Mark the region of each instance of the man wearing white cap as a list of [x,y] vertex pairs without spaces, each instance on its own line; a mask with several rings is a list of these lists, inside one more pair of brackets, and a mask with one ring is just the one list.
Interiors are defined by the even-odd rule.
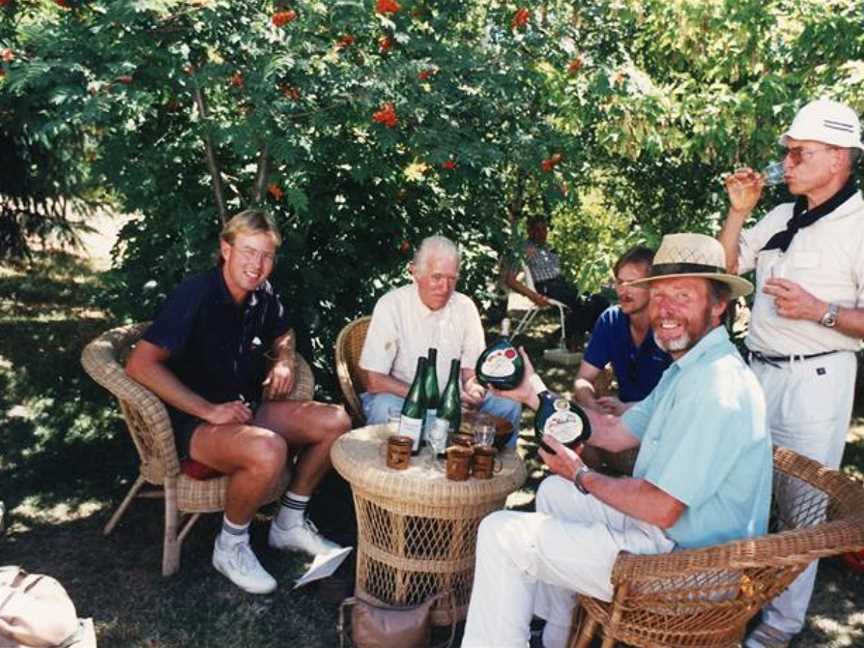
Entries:
[[[751,353],[751,365],[765,391],[768,409],[768,424],[775,444],[793,449],[834,469],[840,465],[852,409],[856,369],[855,354],[864,336],[864,200],[856,182],[854,171],[863,149],[859,119],[851,107],[821,98],[804,106],[778,141],[785,149],[783,164],[785,181],[796,202],[778,205],[748,230],[742,228],[761,196],[765,178],[750,169],[742,169],[725,180],[731,206],[719,237],[724,248],[729,272],[745,273],[755,269],[757,286],[746,344]],[[746,648],[782,648],[802,629],[817,570],[815,562],[781,595],[764,610],[761,623],[745,641]]]
[[[500,510],[486,517],[479,527],[474,580],[462,648],[526,648],[532,612],[547,621],[542,636],[544,648],[562,648],[567,645],[576,592],[608,601],[613,600],[612,569],[619,552],[662,554],[680,548],[696,548],[766,533],[771,491],[771,445],[765,422],[765,398],[754,375],[744,362],[720,322],[730,299],[751,293],[750,282],[725,272],[723,248],[714,238],[699,234],[675,234],[664,236],[649,276],[632,282],[650,288],[649,315],[657,344],[675,360],[649,395],[619,417],[588,411],[592,429],[588,444],[614,451],[639,448],[632,477],[615,478],[590,470],[576,453],[548,436],[543,439],[555,452],[538,451],[554,475],[543,481],[537,495],[535,514]],[[525,352],[526,380],[507,395],[537,409],[539,384]]]

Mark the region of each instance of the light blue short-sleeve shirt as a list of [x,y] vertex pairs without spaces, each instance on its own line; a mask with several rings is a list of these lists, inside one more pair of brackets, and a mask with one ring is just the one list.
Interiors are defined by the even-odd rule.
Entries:
[[763,534],[767,531],[773,469],[771,444],[765,421],[766,413],[764,394],[755,376],[743,361],[722,326],[714,329],[667,369],[661,380],[649,396],[626,412],[622,418],[624,424],[641,442],[633,476],[648,481],[685,504],[687,508],[675,525],[665,532],[683,548],[695,548]]

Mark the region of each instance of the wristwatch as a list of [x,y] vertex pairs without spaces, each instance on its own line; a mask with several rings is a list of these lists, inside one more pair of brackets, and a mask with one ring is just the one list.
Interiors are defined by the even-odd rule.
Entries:
[[820,324],[826,327],[831,328],[835,327],[838,317],[839,306],[834,303],[829,303],[827,311],[822,316],[820,320]]
[[573,479],[573,482],[576,488],[583,494],[589,494],[589,492],[582,483],[584,476],[588,473],[592,472],[590,468],[583,464],[576,472]]

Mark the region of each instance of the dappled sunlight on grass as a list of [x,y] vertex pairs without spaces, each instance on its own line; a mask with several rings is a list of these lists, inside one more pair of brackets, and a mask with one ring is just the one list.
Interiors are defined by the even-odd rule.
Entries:
[[[272,596],[253,596],[240,591],[211,567],[212,545],[221,521],[217,514],[203,516],[184,543],[181,572],[166,580],[160,575],[164,508],[159,500],[136,500],[110,537],[102,537],[101,529],[136,475],[137,458],[114,401],[81,370],[79,355],[84,344],[117,323],[94,306],[99,278],[76,258],[61,255],[52,266],[52,257],[38,255],[30,269],[4,267],[0,273],[0,495],[9,510],[9,529],[0,541],[4,561],[57,577],[68,589],[82,616],[94,616],[100,646],[127,648],[184,648],[188,646],[233,646],[328,648],[339,644],[334,628],[337,606],[319,599],[314,586],[292,590],[292,582],[302,574],[309,560],[303,555],[278,553],[266,547],[267,526],[273,507],[265,507],[252,523],[252,544],[266,569],[276,577],[280,587]],[[837,560],[828,560],[821,566],[809,624],[795,646],[860,646],[864,640],[864,589],[862,577]],[[570,396],[577,366],[557,366],[543,358],[543,350],[557,345],[554,320],[541,318],[528,335],[515,341],[524,345],[549,389]],[[528,481],[507,500],[513,510],[532,511],[537,486],[549,472],[538,458],[531,411],[525,411],[517,448],[527,463]],[[864,418],[856,418],[845,455],[845,471],[860,477],[864,463]]]

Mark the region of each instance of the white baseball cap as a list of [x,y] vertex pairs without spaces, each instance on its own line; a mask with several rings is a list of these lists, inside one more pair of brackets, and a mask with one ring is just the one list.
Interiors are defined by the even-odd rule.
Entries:
[[780,145],[785,146],[788,138],[803,140],[810,140],[844,148],[856,148],[864,151],[864,144],[861,140],[861,125],[855,111],[845,104],[826,99],[819,99],[809,103],[799,110],[794,119],[791,126],[778,140]]

